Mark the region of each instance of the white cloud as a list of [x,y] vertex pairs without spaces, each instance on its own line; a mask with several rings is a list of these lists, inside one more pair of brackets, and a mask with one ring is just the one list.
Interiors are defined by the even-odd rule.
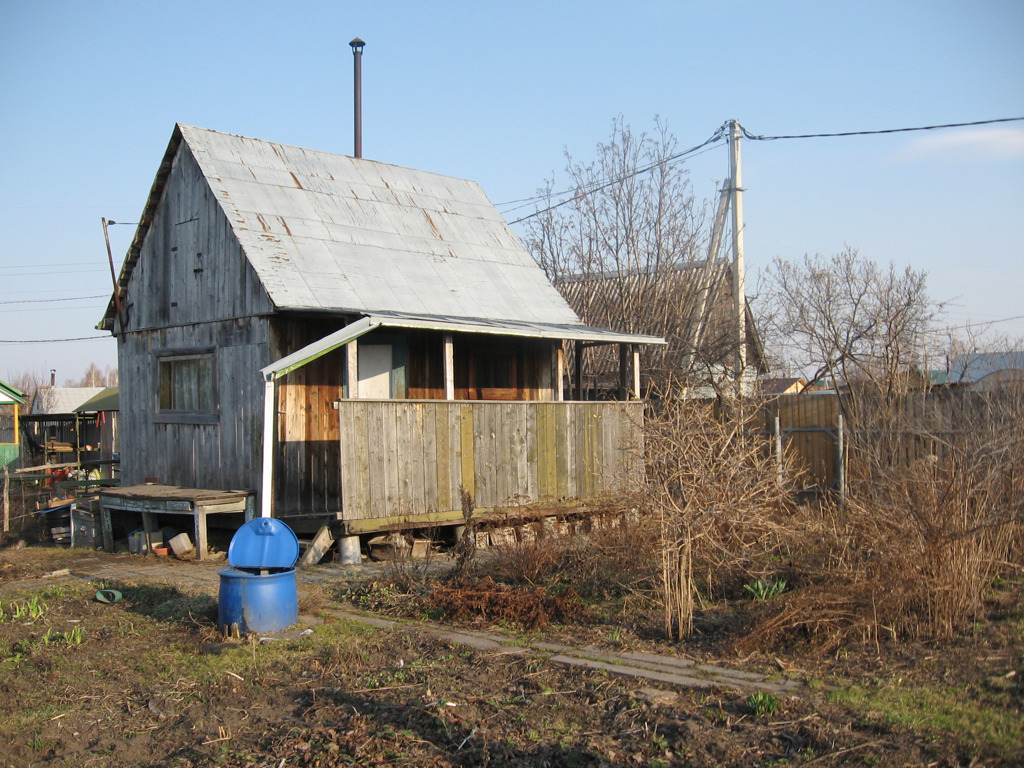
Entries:
[[896,162],[913,162],[923,160],[945,159],[952,162],[966,160],[1013,160],[1024,158],[1024,128],[1009,126],[986,126],[982,127],[959,129],[942,129],[917,135],[906,145],[896,152],[893,158]]

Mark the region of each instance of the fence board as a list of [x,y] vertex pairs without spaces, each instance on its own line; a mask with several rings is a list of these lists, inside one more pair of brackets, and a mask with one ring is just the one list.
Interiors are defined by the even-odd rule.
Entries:
[[477,508],[494,508],[553,497],[591,499],[621,489],[639,459],[630,447],[641,443],[642,403],[456,403],[413,401],[369,401],[354,399],[339,401],[340,465],[344,518],[350,520],[405,517],[413,524],[417,515],[460,510],[459,484],[473,492]]

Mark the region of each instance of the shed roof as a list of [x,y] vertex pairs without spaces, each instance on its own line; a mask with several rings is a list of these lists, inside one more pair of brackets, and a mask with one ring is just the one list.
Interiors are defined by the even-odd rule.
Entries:
[[6,382],[0,381],[0,405],[11,405],[16,404],[20,405],[25,403],[27,398],[26,394]]
[[104,387],[38,387],[32,408],[33,414],[45,414],[49,415],[62,414],[71,414],[81,405],[104,390]]
[[[439,318],[471,318],[477,322],[583,327],[580,320],[513,233],[479,186],[474,182],[368,160],[237,136],[180,124],[175,129],[118,283],[123,292],[168,179],[174,157],[181,148],[191,152],[220,204],[244,252],[278,311],[320,310],[362,315],[385,314]],[[100,327],[112,329],[114,313],[111,304]]]
[[119,410],[119,387],[104,387],[99,393],[84,402],[75,408],[75,412],[82,413],[105,411],[115,411]]

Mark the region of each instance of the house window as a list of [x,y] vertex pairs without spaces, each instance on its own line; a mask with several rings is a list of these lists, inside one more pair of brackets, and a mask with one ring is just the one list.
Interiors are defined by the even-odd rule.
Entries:
[[214,353],[202,353],[158,357],[159,378],[158,415],[175,420],[206,422],[216,419],[216,386]]

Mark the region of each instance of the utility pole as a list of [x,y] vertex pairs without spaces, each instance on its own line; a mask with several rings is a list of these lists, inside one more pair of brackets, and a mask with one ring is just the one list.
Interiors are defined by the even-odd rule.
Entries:
[[747,340],[745,316],[746,312],[743,235],[742,180],[740,144],[740,127],[738,121],[734,119],[729,121],[730,173],[732,200],[731,210],[732,219],[734,282],[734,304],[737,327],[737,344],[736,367],[737,392],[741,395],[746,394],[744,380]]

